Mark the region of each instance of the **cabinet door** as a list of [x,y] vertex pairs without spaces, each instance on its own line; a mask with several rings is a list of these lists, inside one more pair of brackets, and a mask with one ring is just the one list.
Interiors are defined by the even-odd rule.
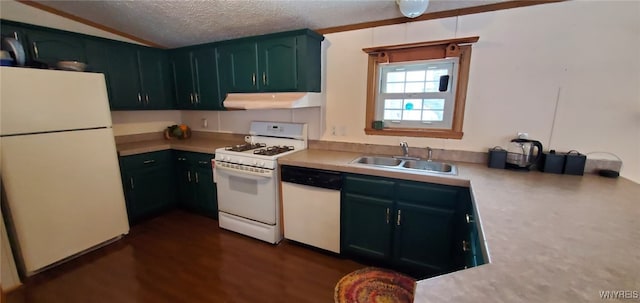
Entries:
[[386,260],[390,258],[392,228],[393,200],[381,199],[343,192],[342,200],[341,221],[341,251],[345,253],[364,257],[376,260]]
[[138,65],[137,50],[133,47],[118,43],[108,45],[109,61],[109,70],[111,94],[110,104],[112,110],[143,109],[142,96],[140,89],[140,85]]
[[27,30],[27,34],[29,42],[29,50],[33,59],[47,64],[52,67],[55,67],[58,61],[75,61],[86,62],[86,58],[83,41],[79,38],[68,34],[35,30]]
[[426,275],[446,272],[452,268],[452,250],[454,223],[454,210],[433,207],[398,201],[397,206],[397,212],[395,217],[394,254],[394,262],[400,266],[417,270]]
[[193,61],[192,61],[195,89],[196,94],[195,99],[196,108],[201,109],[209,109],[218,110],[223,109],[222,105],[222,101],[220,97],[216,57],[216,52],[214,48],[194,50],[192,54]]
[[192,63],[191,52],[187,51],[176,51],[171,54],[171,61],[173,72],[173,84],[177,107],[180,109],[193,109],[195,104],[194,97],[195,88],[194,85],[194,79],[192,71]]
[[176,164],[177,186],[178,190],[177,197],[180,206],[192,211],[197,211],[197,205],[195,191],[195,178],[194,174],[191,170],[190,157],[189,153],[177,152],[176,155]]
[[169,207],[174,202],[174,186],[172,170],[169,166],[157,166],[144,169],[136,170],[128,172],[126,181],[130,182],[127,197],[127,208],[130,222],[134,222],[138,220],[156,213]]
[[297,58],[296,37],[284,37],[258,42],[259,82],[262,91],[296,91],[298,88],[298,73]]
[[169,86],[168,75],[168,59],[164,50],[150,49],[138,49],[138,62],[141,84],[141,91],[143,94],[143,104],[148,109],[168,109],[172,108],[172,99],[166,90]]
[[217,218],[218,211],[217,202],[217,196],[216,185],[213,181],[213,173],[209,163],[209,168],[197,166],[194,169],[195,174],[197,203],[202,214],[210,217]]
[[90,39],[87,39],[84,41],[87,59],[87,72],[94,72],[103,73],[105,78],[106,85],[110,101],[112,98],[112,94],[110,85],[110,81],[109,67],[110,63],[108,57],[108,52],[107,47],[108,43],[102,41]]
[[224,85],[224,93],[233,92],[254,92],[258,91],[257,58],[257,54],[256,43],[252,42],[239,43],[227,45],[220,48],[220,57],[218,62],[221,66],[221,75],[225,76],[220,78]]

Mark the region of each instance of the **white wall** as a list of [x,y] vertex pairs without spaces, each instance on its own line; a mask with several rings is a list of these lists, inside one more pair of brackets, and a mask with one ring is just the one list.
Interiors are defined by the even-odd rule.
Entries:
[[[195,130],[247,133],[250,120],[308,122],[311,136],[325,140],[396,145],[400,140],[408,141],[411,146],[429,146],[439,148],[480,151],[496,145],[506,146],[510,138],[520,131],[528,132],[531,138],[540,140],[545,147],[563,151],[575,149],[583,153],[601,151],[614,153],[623,159],[622,175],[640,183],[640,57],[640,1],[569,1],[465,16],[373,28],[326,35],[326,105],[324,111],[313,109],[229,112],[168,111],[164,112],[116,112],[112,114],[115,134],[129,134],[163,130],[167,125],[180,122],[187,123]],[[362,48],[382,45],[434,40],[478,35],[481,41],[474,44],[464,123],[464,136],[462,140],[431,139],[402,137],[368,136],[364,134],[367,58]],[[12,1],[1,1],[0,14],[2,18],[87,33],[91,28]],[[590,158],[612,158],[604,154],[590,154]],[[117,39],[104,32],[96,35]],[[202,127],[202,118],[207,118],[208,126]]]
[[21,3],[11,0],[0,0],[0,18],[8,20],[21,22],[59,29],[96,36],[133,43],[141,44],[140,43],[87,25],[61,17]]
[[[380,27],[325,35],[330,44],[327,56],[327,101],[326,128],[322,140],[386,144],[393,145],[404,139],[411,146],[427,146],[450,149],[483,151],[496,145],[506,146],[518,131],[528,132],[531,138],[540,140],[547,149],[552,148],[561,151],[576,149],[583,153],[602,151],[614,153],[623,159],[622,175],[640,183],[640,60],[638,54],[640,47],[640,1],[569,1],[564,2],[443,19]],[[462,140],[407,138],[364,135],[365,117],[367,58],[362,48],[384,45],[425,41],[468,36],[480,36],[479,42],[473,45],[473,49]],[[588,157],[597,158],[603,154],[593,154]],[[557,115],[553,114],[557,103]],[[334,136],[334,126],[338,131]]]

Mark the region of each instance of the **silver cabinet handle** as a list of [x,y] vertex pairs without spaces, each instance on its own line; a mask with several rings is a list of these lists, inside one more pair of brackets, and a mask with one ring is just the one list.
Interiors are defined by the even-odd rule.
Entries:
[[149,95],[147,94],[145,94],[145,100],[148,105],[149,103]]
[[150,164],[155,163],[155,160],[147,160],[143,161],[143,164]]
[[134,189],[134,182],[133,177],[130,177],[130,183],[131,189]]
[[386,208],[386,224],[389,224],[390,216],[390,209],[388,208]]
[[190,103],[193,104],[194,102],[194,94],[192,93],[190,93]]
[[208,164],[211,162],[203,161],[198,161],[199,164]]
[[190,183],[192,181],[191,177],[191,173],[189,170],[187,175],[188,177],[188,182]]
[[252,78],[253,86],[257,85],[256,84],[256,73],[254,73],[252,74]]
[[196,104],[200,103],[199,94],[197,93],[195,93],[195,102]]
[[186,158],[182,157],[178,157],[177,160],[180,161],[186,161]]
[[19,40],[17,32],[14,31],[13,34],[14,37],[18,42]]
[[464,240],[462,242],[462,250],[465,251],[465,252],[470,250],[470,243],[468,241]]
[[35,56],[37,58],[39,58],[39,53],[38,49],[37,44],[36,42],[32,42],[33,47]]
[[199,177],[198,172],[195,172],[195,177],[196,183],[199,183]]
[[400,226],[401,222],[401,210],[398,210],[397,219],[397,226]]
[[266,72],[264,72],[263,71],[262,76],[263,85],[266,85],[267,84],[266,77]]
[[140,93],[137,94],[138,99],[138,103],[142,103],[142,98]]
[[475,222],[473,218],[474,217],[468,214],[466,214],[465,217],[467,223],[470,223]]

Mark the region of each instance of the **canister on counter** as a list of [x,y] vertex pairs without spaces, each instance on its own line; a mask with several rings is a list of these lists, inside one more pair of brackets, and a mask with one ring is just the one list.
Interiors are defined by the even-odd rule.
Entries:
[[495,168],[504,169],[505,167],[507,155],[507,151],[500,147],[499,145],[488,150],[488,167],[491,168]]
[[586,161],[586,155],[582,154],[575,150],[570,150],[566,155],[564,167],[563,172],[564,174],[575,175],[583,175],[585,167]]
[[564,169],[565,161],[565,155],[558,152],[557,154],[555,150],[551,150],[547,153],[543,153],[539,167],[540,170],[547,173],[551,173],[562,174]]

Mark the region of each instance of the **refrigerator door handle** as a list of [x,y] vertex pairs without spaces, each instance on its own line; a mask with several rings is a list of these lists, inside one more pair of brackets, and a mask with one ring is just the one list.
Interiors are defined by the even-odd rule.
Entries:
[[134,189],[134,182],[133,177],[130,177],[130,183],[131,189]]

